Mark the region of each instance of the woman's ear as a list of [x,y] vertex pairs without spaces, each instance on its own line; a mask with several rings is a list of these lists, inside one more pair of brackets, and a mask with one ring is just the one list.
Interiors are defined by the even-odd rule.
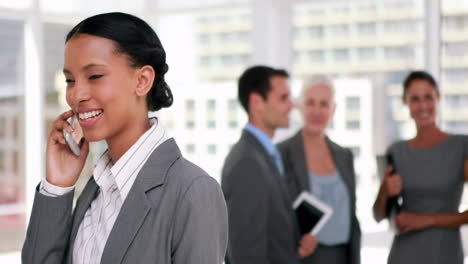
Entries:
[[155,73],[154,68],[148,65],[145,65],[137,71],[137,81],[136,92],[137,96],[145,96],[148,94],[152,87],[154,82],[155,77]]

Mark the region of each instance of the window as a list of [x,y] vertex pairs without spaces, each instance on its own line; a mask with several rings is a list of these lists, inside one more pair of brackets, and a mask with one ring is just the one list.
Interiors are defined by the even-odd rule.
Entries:
[[228,123],[228,128],[233,129],[237,129],[238,127],[237,112],[238,107],[238,103],[237,99],[229,99],[227,103],[228,107],[228,119],[227,117]]
[[[24,139],[22,134],[19,130],[19,120],[22,120],[24,114],[22,101],[23,91],[23,74],[24,70],[23,59],[24,53],[23,49],[24,43],[23,39],[24,29],[23,21],[6,20],[0,18],[0,125],[0,235],[0,252],[4,252],[19,251],[24,241],[26,220],[25,215],[26,206],[25,201],[25,178],[21,169],[24,165],[19,155],[19,151],[23,151],[24,147]],[[19,1],[18,6],[27,1]]]
[[443,75],[445,76],[445,80],[451,83],[455,83],[460,84],[460,82],[468,82],[468,68],[447,68],[443,70]]
[[211,61],[212,61],[210,56],[201,56],[200,59],[200,65],[203,66],[209,66],[211,65]]
[[187,120],[185,124],[185,127],[189,129],[194,129],[195,125],[195,121],[191,120]]
[[350,13],[350,8],[347,6],[338,6],[334,8],[332,8],[331,12],[334,14],[341,15],[345,15],[349,13]]
[[231,129],[237,129],[238,127],[238,121],[236,120],[229,120],[228,123],[228,127]]
[[228,66],[233,64],[234,60],[233,56],[231,55],[222,55],[220,59],[221,59],[221,63],[224,65]]
[[335,25],[331,25],[329,29],[330,29],[330,34],[334,36],[345,37],[343,36],[348,36],[350,32],[348,24],[337,24]]
[[210,44],[210,35],[208,34],[201,34],[199,35],[198,36],[198,40],[199,44],[206,45],[206,44]]
[[468,29],[468,15],[447,15],[443,17],[442,22],[442,26],[443,30],[450,32],[464,31],[464,30]]
[[367,47],[365,48],[358,48],[358,56],[360,60],[364,61],[375,60],[376,58],[376,48],[371,47]]
[[325,14],[325,10],[322,8],[311,8],[308,10],[308,14],[309,13],[311,17],[317,16],[321,16]]
[[207,101],[207,105],[206,103],[207,109],[208,112],[212,112],[216,111],[216,100],[214,99],[210,99],[208,100]]
[[186,101],[186,112],[189,113],[194,112],[195,110],[195,101],[191,99],[190,99]]
[[467,134],[468,132],[468,121],[464,120],[466,121],[446,121],[445,124],[446,130],[451,133]]
[[309,59],[310,63],[323,63],[325,60],[325,54],[323,50],[312,50],[314,51],[309,51],[308,54]]
[[206,104],[207,122],[207,128],[212,129],[216,128],[216,122],[215,118],[216,110],[216,103],[215,99],[208,99]]
[[377,30],[376,29],[376,23],[374,22],[370,22],[368,23],[359,23],[357,24],[357,28],[358,34],[363,35],[376,35]]
[[451,43],[445,43],[443,46],[443,51],[445,56],[450,57],[454,57],[454,58],[466,56],[468,53],[468,43],[466,42],[455,42]]
[[241,31],[237,33],[238,35],[238,40],[242,42],[248,42],[250,38],[250,35],[248,31]]
[[323,38],[324,34],[324,31],[323,26],[311,26],[306,29],[307,31],[307,36],[312,39],[316,39]]
[[395,60],[410,60],[414,59],[415,55],[415,53],[413,47],[407,46],[395,46],[391,47],[385,47],[384,50],[384,55],[386,59]]
[[351,97],[347,97],[346,100],[346,110],[348,111],[355,112],[359,112],[360,110],[360,98],[358,97],[353,96]]
[[375,12],[377,7],[376,8],[376,4],[371,2],[366,2],[362,3],[358,3],[357,7],[358,11],[363,12]]
[[189,129],[193,129],[195,126],[195,102],[193,99],[189,99],[185,101],[186,115],[185,127]]
[[215,129],[216,127],[216,121],[214,120],[208,120],[207,123],[207,128],[211,129]]
[[239,64],[243,64],[244,65],[248,63],[249,63],[250,59],[250,55],[248,54],[242,54],[238,56]]
[[414,20],[396,20],[394,21],[388,21],[384,22],[383,27],[384,25],[384,31],[387,33],[415,33],[419,31],[420,31],[421,27],[419,22]]
[[386,82],[389,84],[401,84],[408,73],[405,71],[388,71],[386,75]]
[[392,1],[384,1],[384,8],[387,9],[404,9],[413,8],[414,6],[414,2],[410,0],[394,0]]
[[360,128],[360,121],[358,120],[350,120],[346,121],[346,129],[351,130],[359,130]]
[[207,153],[210,155],[215,155],[217,150],[217,146],[214,144],[211,144],[207,145]]
[[445,104],[445,108],[453,110],[459,110],[463,109],[468,108],[468,95],[463,95],[457,94],[455,95],[445,95],[444,98]]
[[191,155],[195,154],[196,149],[195,144],[187,144],[185,148],[186,149],[186,153]]
[[350,58],[349,51],[348,49],[334,49],[332,52],[334,60],[338,62],[345,62],[349,61]]
[[393,113],[396,113],[404,109],[404,106],[403,101],[401,96],[391,96],[390,99],[391,108]]
[[237,99],[229,99],[228,102],[228,110],[231,112],[236,112],[238,108],[238,103]]

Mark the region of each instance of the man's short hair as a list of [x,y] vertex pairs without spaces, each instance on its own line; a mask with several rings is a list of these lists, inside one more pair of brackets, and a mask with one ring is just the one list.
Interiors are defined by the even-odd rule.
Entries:
[[254,66],[249,68],[243,72],[238,81],[238,98],[242,106],[247,113],[249,113],[249,97],[251,93],[257,93],[261,95],[263,99],[267,99],[267,96],[271,89],[270,78],[275,76],[279,76],[287,78],[290,77],[286,70],[280,69],[276,69],[266,66]]

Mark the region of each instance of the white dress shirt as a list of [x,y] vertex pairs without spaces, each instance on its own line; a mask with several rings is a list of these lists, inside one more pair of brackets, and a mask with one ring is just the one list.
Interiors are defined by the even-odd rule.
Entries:
[[[73,251],[73,263],[80,264],[87,264],[100,263],[106,242],[122,206],[139,172],[153,151],[168,138],[165,128],[159,124],[157,118],[150,118],[151,128],[141,136],[135,144],[113,165],[110,154],[106,151],[98,161],[94,170],[93,176],[99,188],[99,192],[86,212],[84,218],[79,227],[75,241]],[[74,189],[74,187],[63,188],[50,184],[44,179],[41,184],[40,191],[43,195],[56,196],[62,195]]]

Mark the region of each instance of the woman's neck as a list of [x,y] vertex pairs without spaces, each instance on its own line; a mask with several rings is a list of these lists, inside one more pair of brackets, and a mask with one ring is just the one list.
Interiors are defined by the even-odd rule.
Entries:
[[125,128],[121,132],[114,136],[106,140],[111,158],[114,164],[132,147],[145,132],[149,130],[151,126],[149,122],[148,118],[146,118],[137,122],[133,122],[132,124]]
[[301,133],[303,138],[304,144],[305,145],[307,149],[316,149],[326,147],[325,134],[323,133],[319,133],[317,134],[308,132],[303,129]]
[[412,146],[421,147],[425,147],[434,145],[441,142],[442,141],[447,137],[447,134],[439,129],[435,124],[423,127],[418,127],[416,137],[409,141],[414,145]]

